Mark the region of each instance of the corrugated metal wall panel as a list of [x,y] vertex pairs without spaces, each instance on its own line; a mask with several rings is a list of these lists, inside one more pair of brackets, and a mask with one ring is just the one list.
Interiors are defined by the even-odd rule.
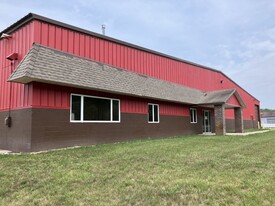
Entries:
[[240,106],[240,104],[236,97],[234,96],[236,95],[232,95],[228,101],[227,100],[227,104],[229,104],[233,105]]
[[62,48],[62,32],[61,28],[56,27],[55,33],[56,31],[55,36],[56,34],[55,47],[53,47],[59,50],[63,49]]
[[[201,68],[178,61],[139,50],[121,45],[101,39],[82,34],[62,28],[56,28],[56,26],[47,24],[47,23],[36,22],[35,26],[40,26],[42,37],[40,40],[36,38],[37,43],[52,47],[81,56],[86,57],[109,64],[146,75],[180,84],[205,91],[211,91],[219,89],[237,88],[242,97],[249,107],[244,112],[245,119],[250,118],[252,110],[254,112],[254,105],[251,107],[251,97],[245,92],[224,76],[217,72]],[[182,114],[180,110],[167,107],[164,113]],[[136,109],[136,105],[131,104],[122,109],[126,112],[132,112]],[[226,110],[227,117],[232,117],[232,112]],[[62,40],[59,39],[62,33]],[[221,84],[220,80],[223,80],[223,84]],[[45,103],[43,100],[43,106]]]
[[[20,60],[26,54],[33,42],[41,44],[95,60],[140,73],[146,75],[194,88],[206,91],[216,90],[220,89],[237,88],[247,107],[244,111],[244,118],[249,120],[251,115],[255,115],[254,104],[260,104],[248,94],[220,73],[195,66],[143,51],[138,50],[127,46],[90,36],[35,20],[20,29],[14,33],[13,43],[4,44],[3,40],[0,41],[1,55],[2,60],[10,51],[18,50]],[[67,96],[67,91],[60,92],[59,89],[55,89],[45,86],[40,86],[40,91],[36,88],[34,88],[35,95],[32,102],[27,101],[26,98],[30,98],[32,92],[22,85],[13,86],[13,98],[16,99],[16,104],[13,105],[13,108],[34,105],[38,107],[57,107],[68,108],[69,104]],[[8,70],[9,62],[5,59],[1,64],[1,79],[1,85],[5,88],[3,94],[1,92],[0,109],[7,108],[7,100],[3,101],[9,89],[9,83],[4,83],[10,73]],[[145,112],[141,103],[135,103],[129,100],[129,104],[122,108],[124,112]],[[172,114],[177,115],[188,114],[183,112],[177,106],[173,107],[165,105],[163,110],[160,111],[164,114]],[[227,116],[232,118],[232,111],[226,111]],[[23,92],[26,88],[26,94]],[[224,82],[221,84],[221,79]]]
[[[68,31],[68,52],[70,53],[74,53],[75,50],[74,49],[75,44],[74,40],[74,36],[75,32],[71,31]],[[54,38],[53,36],[52,38]]]
[[[34,32],[34,22],[31,22],[18,30],[12,33],[12,38],[8,40],[4,39],[0,39],[0,85],[1,89],[0,96],[0,110],[4,110],[20,108],[29,107],[32,96],[31,90],[28,85],[7,82],[8,79],[11,73],[28,51],[30,48],[34,40],[33,36]],[[10,54],[15,52],[18,53],[18,61],[16,61],[11,66],[11,62],[5,58]]]
[[159,104],[160,112],[161,116],[162,115],[189,116],[189,111],[188,107],[180,104],[164,102],[159,101],[142,99],[133,97],[129,97],[120,95],[110,94],[101,92],[91,91],[80,89],[51,85],[40,83],[34,83],[34,87],[32,83],[31,85],[34,94],[33,105],[34,107],[57,108],[70,109],[70,94],[72,93],[88,95],[94,96],[98,96],[112,98],[116,98],[120,99],[121,112],[126,113],[133,113],[148,114],[148,103]]
[[228,109],[230,110],[225,110],[225,115],[227,119],[234,119],[234,110],[232,109]]
[[160,111],[159,111],[161,115],[165,115],[182,116],[189,116],[189,108],[190,107],[179,104],[164,102],[159,102],[159,107]]

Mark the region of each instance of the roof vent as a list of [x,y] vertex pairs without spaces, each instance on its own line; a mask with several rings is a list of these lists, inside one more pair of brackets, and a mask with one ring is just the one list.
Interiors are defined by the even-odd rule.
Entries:
[[105,31],[106,27],[103,23],[102,25],[102,35],[105,35]]

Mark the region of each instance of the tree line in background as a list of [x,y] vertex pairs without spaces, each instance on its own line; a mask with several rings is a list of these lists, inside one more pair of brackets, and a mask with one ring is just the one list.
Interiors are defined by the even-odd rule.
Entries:
[[275,109],[263,108],[262,107],[261,112],[275,112]]

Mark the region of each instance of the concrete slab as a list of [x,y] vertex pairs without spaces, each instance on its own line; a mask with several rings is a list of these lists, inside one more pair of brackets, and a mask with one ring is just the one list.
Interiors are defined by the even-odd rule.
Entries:
[[268,132],[271,130],[262,130],[260,131],[249,132],[241,133],[226,133],[226,135],[237,136],[246,136],[256,134]]
[[12,152],[8,150],[4,150],[0,149],[0,154],[8,154]]

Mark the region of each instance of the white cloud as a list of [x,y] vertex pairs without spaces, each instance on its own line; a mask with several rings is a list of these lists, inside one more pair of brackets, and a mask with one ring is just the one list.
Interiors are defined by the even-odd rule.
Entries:
[[249,88],[248,91],[261,101],[261,106],[265,108],[275,108],[274,102],[275,98],[275,60],[275,53],[274,53],[263,56],[256,57],[252,60],[247,62],[239,67],[242,68],[231,77],[238,82],[245,88]]
[[101,24],[105,23],[107,27],[106,34],[113,37],[162,52],[221,70],[232,78],[257,98],[261,100],[264,107],[275,107],[275,101],[271,98],[275,90],[274,83],[275,47],[275,1],[265,0],[243,0],[237,1],[225,0],[221,1],[217,0],[176,0],[172,1],[164,0],[77,0],[42,1],[24,0],[14,0],[12,4],[7,0],[0,0],[0,30],[4,29],[28,13],[33,12],[39,14],[80,27],[101,33]]

